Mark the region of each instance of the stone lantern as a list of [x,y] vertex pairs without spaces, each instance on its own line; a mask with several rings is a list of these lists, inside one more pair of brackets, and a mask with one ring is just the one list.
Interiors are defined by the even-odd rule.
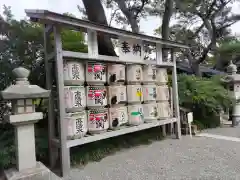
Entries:
[[17,164],[17,169],[13,169],[7,170],[5,172],[6,179],[10,179],[12,180],[33,178],[42,179],[48,179],[50,172],[44,165],[39,162],[36,162],[35,143],[35,139],[34,124],[39,120],[43,119],[43,112],[35,112],[35,106],[32,100],[39,98],[48,98],[50,94],[50,91],[43,89],[36,85],[30,85],[28,79],[29,74],[29,70],[20,67],[13,70],[13,73],[16,78],[16,84],[12,85],[1,92],[2,99],[6,100],[10,100],[12,105],[12,114],[4,117],[5,121],[14,125],[15,131],[16,154]]
[[234,101],[232,112],[232,125],[233,127],[238,125],[240,121],[240,74],[237,74],[237,66],[232,63],[232,61],[230,61],[230,63],[228,67],[227,68],[227,72],[228,74],[226,78],[225,77],[225,82],[229,83],[228,84],[229,90],[230,91],[232,92],[232,96],[235,102]]

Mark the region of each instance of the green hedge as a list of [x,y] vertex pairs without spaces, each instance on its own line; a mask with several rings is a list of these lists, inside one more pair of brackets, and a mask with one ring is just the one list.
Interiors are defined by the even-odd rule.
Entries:
[[180,106],[193,110],[193,114],[196,124],[201,124],[205,128],[211,128],[219,126],[219,121],[217,118],[221,109],[224,109],[231,106],[232,100],[228,92],[224,87],[221,81],[221,76],[215,76],[211,78],[204,78],[198,77],[191,75],[187,75],[183,74],[178,76],[178,82],[179,100]]

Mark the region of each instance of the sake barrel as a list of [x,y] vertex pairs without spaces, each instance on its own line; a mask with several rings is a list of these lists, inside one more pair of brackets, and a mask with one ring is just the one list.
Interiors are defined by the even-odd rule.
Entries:
[[70,113],[66,113],[66,115],[65,119],[67,122],[68,127],[66,128],[68,129],[67,136],[68,139],[75,139],[80,138],[85,136],[87,132],[87,116],[85,111],[81,111],[81,112]]
[[108,70],[107,77],[107,82],[110,84],[124,84],[125,82],[126,76],[125,78],[126,74],[125,69],[125,65],[119,64],[109,64],[108,67],[107,72]]
[[152,101],[156,101],[157,94],[156,85],[154,84],[149,84],[147,85],[143,85],[143,101],[145,102]]
[[157,98],[156,96],[157,101],[168,101],[170,97],[169,90],[168,86],[166,85],[161,85],[157,86]]
[[151,103],[143,104],[144,120],[146,122],[152,122],[153,120],[157,120],[158,116],[157,104],[153,102],[154,103]]
[[108,100],[109,104],[125,104],[127,101],[127,95],[126,86],[122,85],[116,85],[112,86],[109,86],[108,89]]
[[143,108],[142,104],[134,104],[136,105],[132,105],[128,106],[128,115],[129,125],[133,125],[136,126],[144,123],[144,119]]
[[75,112],[84,110],[86,106],[86,98],[85,87],[83,86],[65,86],[64,89],[65,103],[66,111],[69,112]]
[[129,84],[134,83],[141,83],[143,80],[143,75],[142,66],[140,65],[134,64],[130,64],[128,65],[127,66],[127,81]]
[[128,118],[127,107],[125,106],[121,106],[123,107],[113,107],[109,108],[109,121],[110,125],[109,123],[111,129],[117,128],[118,127],[124,124],[127,124],[128,122]]
[[128,103],[141,103],[143,100],[142,86],[140,85],[127,85],[127,95]]
[[155,83],[157,78],[157,71],[156,66],[150,65],[144,65],[143,68],[143,82],[144,84],[151,83]]
[[168,101],[161,101],[163,102],[158,102],[157,104],[158,114],[158,118],[160,119],[164,119],[168,118],[172,116],[170,105]]
[[63,66],[64,66],[63,70],[64,74],[64,84],[67,85],[83,85],[85,80],[84,67],[85,66],[81,63],[76,61],[65,61]]
[[87,106],[90,107],[103,107],[107,105],[107,90],[105,86],[87,86],[87,93],[86,91],[87,97]]
[[96,134],[104,132],[109,128],[109,124],[108,109],[104,108],[95,108],[97,109],[92,109],[88,110],[88,131],[93,134]]
[[157,79],[156,83],[159,85],[163,85],[167,84],[168,80],[167,68],[166,70],[166,68],[158,68],[157,71]]
[[106,64],[102,63],[94,62],[90,62],[86,63],[86,78],[87,84],[94,85],[103,85],[106,81]]

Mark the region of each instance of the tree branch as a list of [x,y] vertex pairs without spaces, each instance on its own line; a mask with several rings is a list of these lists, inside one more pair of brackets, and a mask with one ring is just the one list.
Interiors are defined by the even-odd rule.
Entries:
[[112,22],[112,21],[114,18],[116,14],[119,9],[114,9],[116,10],[112,13],[111,18],[109,24],[110,27]]
[[132,30],[134,33],[138,33],[139,31],[139,27],[137,21],[137,19],[135,17],[133,12],[129,11],[129,10],[126,5],[125,2],[125,0],[114,0],[118,5],[118,6],[125,16],[127,18]]
[[[204,49],[202,55],[197,61],[196,63],[200,64],[201,63],[206,59],[207,55],[211,49],[212,50],[214,48],[216,48],[217,34],[218,33],[213,33],[211,37],[211,41],[209,45],[205,48]],[[213,19],[211,19],[211,21],[212,31],[214,32],[218,31],[216,29],[215,23]]]

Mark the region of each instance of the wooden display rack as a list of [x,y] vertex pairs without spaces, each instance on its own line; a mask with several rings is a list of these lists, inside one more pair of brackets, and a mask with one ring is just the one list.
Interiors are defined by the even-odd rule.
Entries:
[[[54,77],[56,78],[57,92],[57,104],[53,97],[53,91],[49,101],[48,118],[49,148],[50,165],[53,169],[56,163],[58,151],[60,148],[60,161],[62,176],[65,177],[69,174],[70,168],[70,148],[88,143],[121,135],[172,123],[176,123],[176,135],[179,140],[181,138],[180,119],[177,82],[176,63],[174,53],[174,48],[190,48],[184,44],[163,40],[159,38],[138,34],[106,26],[95,24],[91,22],[44,10],[26,10],[26,14],[30,17],[32,21],[41,23],[45,25],[44,33],[45,55],[46,80],[47,84],[47,89],[53,90],[53,83]],[[125,37],[140,40],[148,44],[152,44],[156,46],[156,54],[157,58],[155,62],[146,61],[136,62],[140,64],[153,64],[159,67],[167,67],[172,69],[172,89],[173,97],[174,117],[159,121],[121,129],[114,131],[109,131],[105,133],[73,140],[67,140],[67,125],[65,119],[64,89],[63,68],[63,59],[68,59],[91,60],[104,62],[121,63],[137,63],[134,61],[121,61],[118,57],[99,55],[98,53],[97,32],[105,33],[114,38]],[[62,42],[60,34],[62,27],[65,27],[76,30],[80,30],[87,33],[88,39],[88,53],[84,53],[65,51],[62,48]],[[170,49],[171,49],[171,62],[162,61],[162,45],[164,45]],[[50,42],[50,34],[53,34],[54,40],[54,46],[51,52],[47,51],[52,48]],[[59,135],[57,139],[56,135],[56,117],[58,124],[58,129]]]

